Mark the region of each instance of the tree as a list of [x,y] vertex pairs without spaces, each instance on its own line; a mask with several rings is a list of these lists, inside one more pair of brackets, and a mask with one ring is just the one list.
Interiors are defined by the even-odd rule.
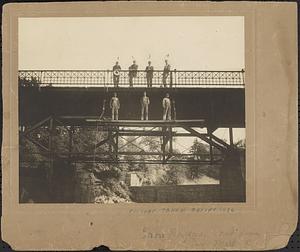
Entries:
[[245,139],[241,139],[234,144],[237,148],[241,149],[245,149],[246,147],[246,140]]
[[194,159],[201,160],[205,160],[209,154],[209,145],[201,143],[201,142],[197,140],[199,139],[195,139],[193,143],[193,144],[190,149],[190,153],[194,155]]

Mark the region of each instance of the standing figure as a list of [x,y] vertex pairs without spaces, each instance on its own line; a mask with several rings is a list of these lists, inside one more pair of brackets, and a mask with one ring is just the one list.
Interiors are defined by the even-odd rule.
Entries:
[[119,83],[120,72],[121,68],[118,62],[118,60],[115,65],[113,67],[113,79],[114,87],[118,87]]
[[137,73],[138,65],[137,65],[135,60],[134,60],[132,65],[129,68],[129,86],[132,87],[133,87],[133,78],[137,77]]
[[148,98],[146,93],[145,91],[143,97],[141,97],[141,120],[144,120],[145,117],[145,120],[148,120],[148,109],[150,102],[149,96]]
[[148,66],[147,66],[145,71],[146,71],[147,87],[152,87],[153,72],[154,70],[153,66],[151,66],[151,61],[148,61]]
[[117,93],[114,93],[114,96],[111,98],[110,103],[110,107],[112,110],[112,120],[118,120],[118,111],[120,108],[120,104],[119,100],[117,96]]
[[171,67],[167,60],[165,60],[165,64],[163,72],[163,86],[166,87],[167,83],[166,84],[167,80],[167,79],[169,75]]
[[163,110],[163,120],[171,120],[171,101],[169,97],[169,95],[167,92],[166,97],[164,97],[162,102]]

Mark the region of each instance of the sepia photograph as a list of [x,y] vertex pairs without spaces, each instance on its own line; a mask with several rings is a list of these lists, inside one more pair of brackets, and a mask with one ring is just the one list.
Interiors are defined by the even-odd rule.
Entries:
[[41,251],[88,251],[106,248],[113,251],[228,251],[263,251],[286,247],[297,227],[298,205],[298,173],[297,78],[297,5],[292,3],[173,1],[94,1],[88,2],[10,3],[3,6],[2,49],[3,136],[1,156],[2,176],[2,205],[1,228],[2,240],[14,250]]
[[87,203],[104,204],[127,203],[179,203],[246,202],[246,168],[245,79],[245,36],[243,16],[148,16],[142,17],[18,17],[18,60],[19,174],[19,203]]

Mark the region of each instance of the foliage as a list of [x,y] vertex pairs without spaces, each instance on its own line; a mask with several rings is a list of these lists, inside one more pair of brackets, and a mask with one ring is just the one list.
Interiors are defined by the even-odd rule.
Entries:
[[19,77],[18,80],[19,84],[24,87],[40,87],[38,86],[42,83],[35,77],[31,77],[30,79],[23,77]]
[[193,143],[193,144],[190,149],[190,153],[194,155],[194,157],[198,160],[205,160],[209,154],[209,146],[202,143],[196,139],[195,139]]
[[241,139],[234,144],[237,148],[241,149],[245,149],[246,147],[246,140],[245,139]]
[[[143,155],[143,150],[149,152],[161,152],[161,144],[160,139],[156,137],[146,136],[137,138],[135,137],[119,138],[119,151],[132,152],[141,153],[133,156],[125,156],[119,157],[128,162],[121,164],[122,163],[109,164],[96,161],[104,155],[99,153],[107,150],[109,145],[105,144],[96,148],[96,144],[108,137],[106,133],[101,128],[77,127],[74,128],[57,126],[54,130],[53,145],[54,149],[62,155],[62,158],[68,159],[69,147],[69,133],[72,129],[73,135],[73,143],[72,152],[77,153],[85,153],[89,152],[95,158],[94,162],[76,164],[76,169],[79,169],[92,176],[90,184],[90,190],[93,196],[90,201],[97,203],[105,203],[130,202],[130,191],[128,187],[124,182],[128,172],[136,172],[138,177],[143,181],[143,185],[177,185],[201,178],[204,175],[215,179],[219,179],[219,167],[208,165],[193,165],[147,164],[146,159],[159,160],[162,158],[154,155]],[[47,166],[47,159],[36,145],[27,140],[22,139],[20,146],[20,159],[27,159],[32,166],[42,165]],[[195,139],[189,151],[192,156],[184,157],[188,160],[209,160],[209,145]],[[49,143],[48,133],[49,127],[43,126],[31,133],[30,136],[45,146]],[[238,142],[237,146],[243,147],[245,142]],[[213,147],[213,152],[220,154],[217,149]],[[181,153],[174,148],[173,153]],[[67,166],[68,162],[63,164]]]

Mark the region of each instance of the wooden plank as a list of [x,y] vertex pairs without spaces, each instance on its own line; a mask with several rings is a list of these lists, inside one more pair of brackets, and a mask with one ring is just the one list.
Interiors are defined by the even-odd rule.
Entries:
[[170,126],[175,127],[187,126],[192,127],[201,127],[201,128],[205,127],[205,119],[181,120],[127,120],[102,120],[95,116],[60,116],[59,119],[64,120],[66,120],[71,123],[76,123],[76,121],[79,123],[94,124],[100,126],[107,126],[140,127],[166,127]]

